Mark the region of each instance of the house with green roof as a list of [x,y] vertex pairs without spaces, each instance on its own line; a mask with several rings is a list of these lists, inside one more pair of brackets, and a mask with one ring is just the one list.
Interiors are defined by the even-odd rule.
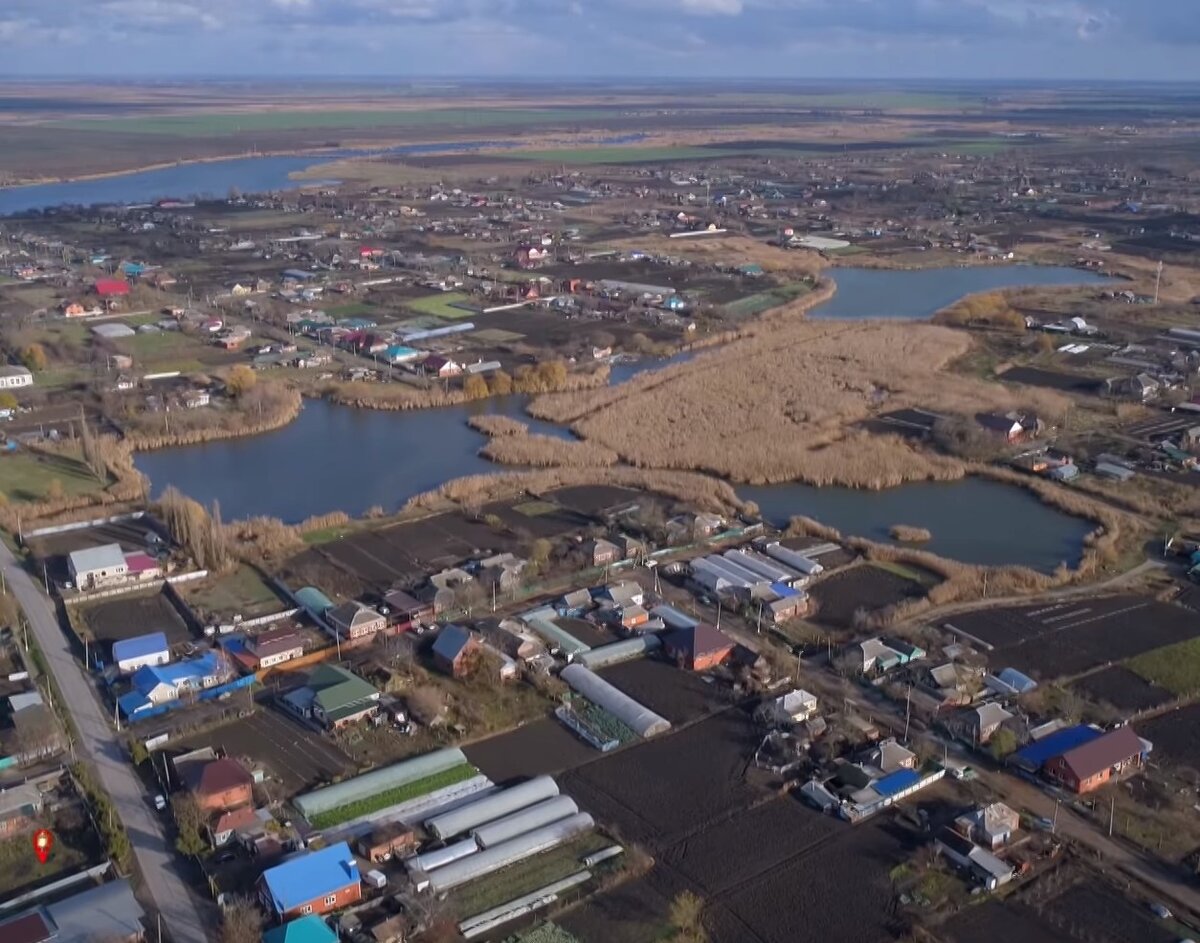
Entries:
[[263,943],[337,943],[337,936],[319,916],[310,914],[291,921],[283,925],[266,931],[263,936]]
[[347,669],[336,665],[321,664],[312,671],[305,686],[286,694],[282,699],[285,706],[304,719],[314,721],[329,729],[338,729],[373,715],[378,711],[380,694],[373,686]]

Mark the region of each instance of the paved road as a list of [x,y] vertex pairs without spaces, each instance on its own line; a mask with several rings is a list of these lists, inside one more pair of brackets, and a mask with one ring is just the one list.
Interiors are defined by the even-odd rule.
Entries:
[[163,825],[108,722],[106,714],[72,652],[51,603],[5,545],[0,542],[0,563],[7,577],[8,584],[27,617],[31,629],[81,738],[76,748],[94,763],[101,783],[109,795],[131,841],[145,885],[174,943],[205,943],[210,937],[189,888],[178,872],[176,855],[164,832]]

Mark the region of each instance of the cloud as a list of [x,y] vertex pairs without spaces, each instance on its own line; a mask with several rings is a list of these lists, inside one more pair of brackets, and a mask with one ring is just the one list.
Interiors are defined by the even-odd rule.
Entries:
[[132,55],[71,59],[70,66],[114,73],[133,68],[218,74],[295,73],[479,74],[480,70],[512,75],[633,74],[861,76],[892,75],[960,76],[1123,75],[1192,79],[1200,38],[1197,0],[53,0],[0,0],[0,41],[4,41],[3,71],[61,72],[64,64],[55,44],[83,30]]

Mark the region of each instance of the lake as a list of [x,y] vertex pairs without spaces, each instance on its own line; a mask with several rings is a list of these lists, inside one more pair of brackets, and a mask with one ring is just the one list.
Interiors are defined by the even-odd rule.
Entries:
[[474,141],[400,146],[383,151],[339,150],[316,155],[254,156],[185,164],[100,178],[5,188],[0,189],[0,216],[64,205],[131,204],[152,202],[164,198],[226,198],[233,187],[245,194],[260,193],[321,184],[316,180],[293,180],[291,174],[345,157],[372,154],[413,154],[467,150],[488,146],[503,146],[506,142]]
[[892,544],[889,528],[897,523],[927,528],[933,539],[917,546],[947,558],[980,565],[1021,564],[1048,574],[1062,562],[1077,566],[1083,551],[1082,540],[1094,526],[1091,522],[1063,513],[1045,504],[1024,488],[979,478],[969,478],[953,482],[917,482],[881,491],[866,491],[837,487],[817,487],[795,483],[761,486],[738,486],[739,497],[756,502],[765,521],[784,527],[792,516],[803,515],[835,528],[846,536],[857,536]]
[[1044,285],[1079,285],[1110,281],[1106,277],[1087,270],[1058,266],[1016,265],[950,267],[921,270],[894,270],[855,268],[836,268],[828,271],[838,285],[833,298],[809,311],[808,318],[828,320],[851,320],[873,318],[924,320],[969,294],[1007,288]]

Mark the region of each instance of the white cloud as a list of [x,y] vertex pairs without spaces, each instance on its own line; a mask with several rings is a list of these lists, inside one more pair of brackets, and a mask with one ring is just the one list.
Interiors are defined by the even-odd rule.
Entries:
[[741,14],[743,10],[742,0],[680,0],[680,7],[686,13],[704,16],[735,16]]

